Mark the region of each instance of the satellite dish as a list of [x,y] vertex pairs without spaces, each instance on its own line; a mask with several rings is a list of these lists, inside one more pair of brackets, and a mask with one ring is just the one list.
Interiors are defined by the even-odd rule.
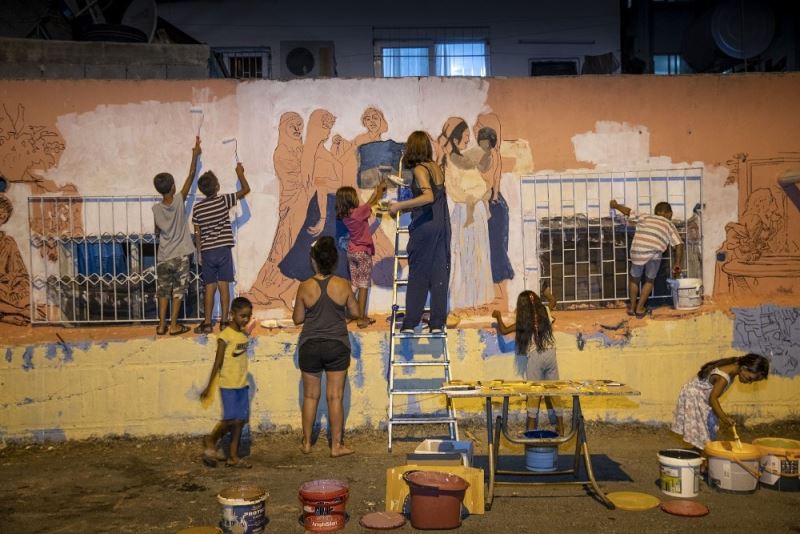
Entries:
[[293,75],[298,76],[305,76],[311,73],[314,67],[315,61],[313,53],[305,47],[296,47],[289,52],[286,57],[286,66]]
[[728,56],[738,59],[747,59],[763,53],[769,46],[773,40],[775,28],[775,16],[769,3],[750,0],[728,0],[714,7],[711,30],[714,41],[718,48]]
[[157,8],[155,0],[133,0],[129,5],[122,17],[121,24],[135,28],[143,32],[147,37],[147,42],[151,42],[155,33],[157,22]]

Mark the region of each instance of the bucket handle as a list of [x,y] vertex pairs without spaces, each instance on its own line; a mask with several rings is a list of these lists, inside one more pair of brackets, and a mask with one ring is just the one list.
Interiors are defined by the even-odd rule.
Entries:
[[732,458],[735,463],[737,464],[746,471],[752,476],[757,479],[760,479],[761,474],[758,470],[754,470],[748,466],[742,463],[739,459],[735,458]]

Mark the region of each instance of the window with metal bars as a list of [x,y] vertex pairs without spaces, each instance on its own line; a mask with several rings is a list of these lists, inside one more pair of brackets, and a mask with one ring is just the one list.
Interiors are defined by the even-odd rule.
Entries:
[[[614,199],[642,214],[652,214],[656,203],[666,201],[672,205],[673,221],[686,247],[682,270],[689,277],[702,279],[702,225],[700,216],[702,168],[616,173],[578,173],[525,176],[520,181],[525,273],[525,286],[537,290],[548,285],[563,306],[583,304],[588,307],[598,307],[628,298],[629,253],[636,227],[619,213],[609,208],[610,199]],[[673,250],[667,249],[651,296],[656,299],[671,297],[667,281],[672,270]]]
[[445,28],[373,28],[375,75],[379,77],[434,76],[490,76],[489,55],[488,28],[475,27]]
[[[72,324],[158,321],[156,268],[158,237],[155,232],[151,207],[160,197],[146,196],[106,197],[98,196],[70,197],[29,197],[28,202],[31,283],[32,323],[65,323]],[[198,265],[191,263],[189,287],[178,312],[180,319],[197,320],[202,318],[202,286]]]
[[211,52],[216,62],[215,69],[216,75],[227,78],[246,79],[271,79],[271,52],[269,47],[244,48],[236,47],[214,47]]

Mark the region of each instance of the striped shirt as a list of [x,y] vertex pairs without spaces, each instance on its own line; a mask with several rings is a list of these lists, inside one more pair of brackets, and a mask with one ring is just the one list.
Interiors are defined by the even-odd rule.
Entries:
[[637,215],[631,212],[631,220],[636,223],[636,230],[630,250],[630,259],[634,265],[643,265],[652,260],[660,260],[664,251],[670,246],[676,246],[682,243],[681,239],[673,223],[667,218],[656,215]]
[[231,247],[235,245],[229,212],[237,203],[236,193],[208,197],[198,202],[193,211],[192,223],[198,226],[200,231],[200,248],[202,252],[216,248]]

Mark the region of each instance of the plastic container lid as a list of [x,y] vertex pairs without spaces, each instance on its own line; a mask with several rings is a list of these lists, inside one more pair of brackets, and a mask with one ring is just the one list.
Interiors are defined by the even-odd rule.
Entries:
[[375,530],[389,530],[401,527],[406,524],[406,519],[402,514],[395,512],[373,512],[364,515],[360,518],[359,523],[362,527]]
[[758,459],[763,455],[759,448],[751,444],[743,443],[739,446],[735,441],[713,441],[705,444],[704,451],[706,455],[725,459],[745,461]]
[[800,441],[796,440],[783,438],[766,437],[753,440],[753,445],[757,447],[763,454],[771,454],[777,456],[800,456]]
[[622,491],[620,492],[613,492],[605,495],[618,509],[629,511],[645,511],[659,506],[660,502],[658,498],[646,493]]
[[686,517],[701,517],[707,515],[709,511],[708,507],[699,502],[687,500],[671,500],[661,503],[660,508],[665,512],[674,515]]

